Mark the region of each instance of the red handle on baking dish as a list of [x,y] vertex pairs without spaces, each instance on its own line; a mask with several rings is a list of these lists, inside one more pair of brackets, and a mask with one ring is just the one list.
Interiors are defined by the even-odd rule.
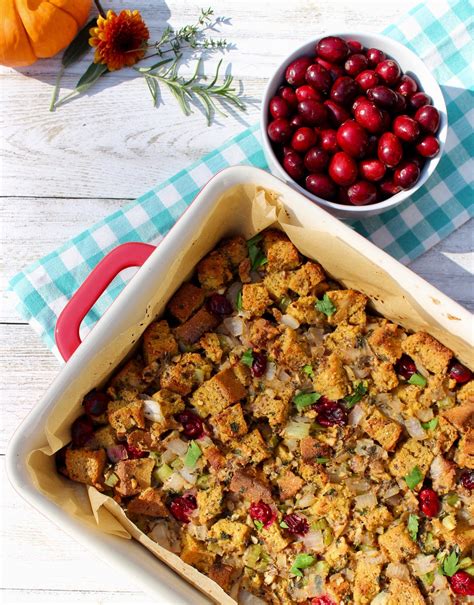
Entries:
[[82,321],[101,295],[112,281],[122,270],[132,267],[141,267],[157,247],[142,243],[126,243],[115,248],[103,258],[91,272],[69,301],[59,316],[55,330],[55,339],[60,353],[66,361],[70,358],[81,343],[79,332]]

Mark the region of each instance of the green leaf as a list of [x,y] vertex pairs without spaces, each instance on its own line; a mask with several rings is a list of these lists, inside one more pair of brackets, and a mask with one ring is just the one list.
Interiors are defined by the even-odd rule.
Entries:
[[241,358],[241,362],[249,367],[252,367],[254,359],[253,356],[253,352],[251,348],[248,348],[244,353]]
[[236,307],[239,312],[240,312],[243,310],[242,301],[242,290],[241,288],[237,294],[236,301]]
[[352,408],[355,404],[359,402],[367,392],[367,385],[361,381],[357,385],[354,391],[351,395],[346,396],[344,399],[347,408]]
[[285,521],[281,521],[279,524],[281,528],[286,529],[288,529],[288,526],[286,522]]
[[268,262],[268,260],[263,253],[259,245],[262,238],[262,234],[258,234],[247,241],[247,245],[249,257],[251,264],[251,270],[254,271]]
[[189,445],[185,456],[184,463],[187,468],[194,468],[198,459],[202,456],[202,452],[200,448],[195,441],[191,441]]
[[452,550],[449,555],[444,558],[441,569],[443,574],[450,577],[454,575],[458,571],[459,567],[459,557],[458,553],[454,550]]
[[424,584],[429,587],[430,586],[433,584],[435,576],[434,575],[434,570],[423,575],[421,578]]
[[325,464],[329,462],[329,458],[325,457],[316,457],[316,462],[320,464]]
[[264,526],[263,522],[259,520],[254,520],[254,524],[257,530],[260,531]]
[[314,375],[313,371],[313,367],[310,365],[305,365],[303,368],[303,372],[310,377],[311,377]]
[[439,422],[438,417],[433,417],[430,421],[421,423],[422,428],[429,431],[434,431],[437,427]]
[[300,411],[307,407],[311,406],[318,401],[322,394],[315,392],[311,392],[309,393],[300,393],[293,398],[293,402],[294,402],[298,411]]
[[104,482],[105,485],[112,488],[118,483],[119,479],[119,478],[115,473],[111,473],[108,477]]
[[408,383],[410,384],[422,387],[426,387],[427,381],[424,376],[421,375],[421,374],[415,373],[409,378]]
[[100,64],[92,63],[81,77],[75,87],[75,92],[82,93],[88,90],[101,76],[105,74],[108,70],[106,65]]
[[303,575],[301,571],[303,569],[305,569],[311,566],[315,563],[316,559],[315,557],[309,554],[302,553],[302,554],[297,555],[290,570],[290,572],[297,576],[302,577]]
[[418,515],[414,514],[410,514],[408,518],[407,528],[410,536],[413,541],[416,542],[419,528],[419,519]]
[[68,67],[80,58],[86,52],[91,49],[89,42],[90,35],[89,30],[97,24],[97,19],[93,18],[82,28],[64,52],[62,58],[62,64],[64,68]]
[[415,466],[410,472],[409,474],[404,477],[405,480],[409,488],[413,490],[422,480],[423,479],[423,475],[420,470],[418,466]]
[[327,294],[324,295],[322,300],[318,300],[315,304],[316,309],[328,316],[328,317],[335,313],[336,308]]

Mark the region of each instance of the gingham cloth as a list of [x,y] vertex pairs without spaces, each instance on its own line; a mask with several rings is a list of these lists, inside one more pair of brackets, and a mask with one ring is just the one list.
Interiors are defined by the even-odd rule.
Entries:
[[[392,25],[383,32],[412,49],[424,60],[442,86],[448,110],[449,131],[444,155],[436,172],[423,187],[402,205],[379,216],[352,223],[355,229],[403,263],[409,262],[440,241],[473,216],[472,177],[474,172],[473,159],[473,81],[472,62],[474,57],[472,37],[473,12],[470,0],[442,1],[418,4],[396,25]],[[120,243],[135,241],[158,243],[168,231],[210,177],[223,168],[238,164],[248,164],[267,169],[259,137],[257,124],[228,141],[223,145],[115,213],[107,217],[51,253],[26,268],[10,280],[10,285],[20,301],[19,310],[51,350],[60,358],[54,339],[54,328],[61,310],[95,265],[112,249]],[[118,276],[82,323],[87,333],[125,285],[124,279]]]

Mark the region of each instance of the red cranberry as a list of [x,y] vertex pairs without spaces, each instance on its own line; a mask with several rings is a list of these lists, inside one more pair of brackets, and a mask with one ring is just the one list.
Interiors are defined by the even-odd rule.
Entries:
[[416,365],[412,358],[405,354],[403,354],[397,362],[395,367],[397,374],[401,376],[405,380],[409,380],[413,374],[417,373]]
[[311,605],[336,605],[332,598],[326,595],[320,595],[322,596],[318,596],[311,599]]
[[290,112],[290,107],[286,101],[282,98],[278,96],[274,96],[270,101],[269,105],[269,109],[271,114],[273,118],[285,118],[289,116]]
[[410,143],[415,141],[419,137],[420,129],[418,123],[412,118],[406,115],[401,115],[396,117],[393,123],[393,130],[394,134],[404,141]]
[[281,86],[278,91],[279,96],[281,96],[283,100],[285,100],[288,105],[293,108],[296,108],[298,101],[295,92],[293,88],[289,86]]
[[368,66],[368,62],[366,57],[361,54],[352,54],[346,61],[344,65],[345,70],[350,76],[354,77],[364,70],[366,70]]
[[407,189],[411,187],[418,181],[420,174],[420,169],[416,163],[412,162],[404,162],[399,164],[394,172],[393,179],[394,184],[399,186],[403,189]]
[[179,521],[183,523],[189,523],[189,517],[193,511],[197,509],[197,502],[195,497],[191,494],[187,494],[187,495],[179,497],[174,498],[169,507],[172,515]]
[[332,63],[341,63],[345,60],[349,53],[349,48],[345,40],[339,37],[329,36],[321,39],[316,46],[316,52],[318,56]]
[[303,117],[299,114],[295,114],[291,119],[290,124],[291,127],[297,129],[306,126],[306,122]]
[[362,53],[364,49],[363,45],[358,41],[356,40],[350,40],[346,42],[349,49],[351,53]]
[[418,88],[416,81],[412,77],[407,74],[402,75],[396,88],[396,91],[400,94],[405,97],[410,97],[417,92]]
[[402,190],[400,186],[396,184],[389,178],[380,183],[379,187],[380,189],[380,194],[382,199],[386,199],[398,193]]
[[357,165],[353,158],[345,152],[337,152],[332,158],[329,165],[329,174],[333,181],[339,185],[346,186],[350,186],[356,181],[358,172]]
[[438,110],[434,106],[430,105],[426,105],[419,108],[416,112],[414,118],[420,125],[424,131],[431,134],[435,134],[439,128],[440,120],[440,116]]
[[295,151],[302,153],[306,151],[311,147],[316,144],[317,140],[317,135],[313,128],[306,127],[302,127],[297,130],[294,134],[292,138],[291,145]]
[[342,67],[333,63],[326,61],[320,57],[316,57],[316,62],[327,70],[330,75],[332,80],[335,81],[339,77],[346,75]]
[[76,419],[73,423],[71,427],[71,437],[73,446],[78,447],[82,447],[92,438],[94,430],[93,420],[88,415],[82,415]]
[[373,157],[377,155],[378,139],[377,135],[372,134],[368,136],[369,142],[367,153],[367,156]]
[[474,491],[474,470],[466,470],[461,474],[460,479],[460,484],[466,489],[470,491]]
[[338,188],[337,197],[337,202],[344,205],[350,205],[350,201],[348,195],[348,188],[344,187],[340,187]]
[[126,442],[125,447],[127,451],[129,459],[137,459],[146,457],[149,455],[148,452],[143,451],[136,447],[127,443]]
[[381,110],[372,102],[366,99],[357,104],[357,106],[354,110],[354,117],[360,125],[371,133],[379,133],[383,128],[384,122]]
[[431,98],[425,93],[420,91],[412,95],[409,99],[409,104],[411,108],[416,110],[423,106],[431,103]]
[[440,513],[441,507],[439,499],[436,493],[433,489],[428,488],[424,488],[420,490],[418,497],[420,509],[426,516],[431,517],[435,517]]
[[367,180],[372,182],[376,182],[381,180],[385,175],[386,171],[386,167],[380,160],[374,159],[367,159],[369,160],[364,160],[359,163],[359,172],[362,177]]
[[302,86],[305,82],[305,76],[307,68],[312,64],[312,59],[309,57],[300,57],[292,62],[287,68],[285,74],[286,80],[290,85],[295,86]]
[[392,86],[397,83],[401,75],[401,71],[400,67],[396,61],[389,59],[387,59],[379,63],[378,63],[375,69],[376,73],[389,85]]
[[358,181],[349,187],[347,192],[349,200],[352,205],[365,205],[374,203],[377,199],[377,189],[375,185],[367,181]]
[[398,113],[397,114],[401,113],[405,111],[407,107],[407,104],[406,97],[397,92],[395,93],[397,98],[396,103],[394,109],[394,113]]
[[293,535],[297,535],[302,536],[309,532],[309,525],[308,521],[304,518],[295,513],[291,513],[293,514],[288,514],[283,517],[283,520],[288,527],[286,528],[289,533]]
[[263,352],[253,353],[253,362],[251,368],[251,373],[253,377],[258,378],[262,377],[265,373],[267,365],[267,355]]
[[459,570],[449,578],[450,585],[453,592],[458,595],[467,596],[474,596],[474,577],[465,571]]
[[323,171],[327,168],[329,161],[329,157],[327,153],[322,149],[317,147],[313,147],[308,150],[304,158],[304,164],[307,170],[312,173],[318,173]]
[[285,170],[289,175],[289,176],[295,180],[299,180],[303,177],[304,173],[304,168],[303,159],[295,152],[288,152],[284,157],[283,162],[283,166]]
[[267,128],[267,132],[269,137],[273,142],[281,144],[289,140],[292,134],[292,129],[288,120],[282,118],[278,118],[269,123]]
[[314,63],[308,67],[305,77],[307,83],[320,92],[326,94],[328,93],[332,85],[332,78],[328,70],[319,63]]
[[296,89],[296,95],[298,102],[304,101],[310,99],[318,101],[322,101],[322,97],[319,92],[309,85],[302,85]]
[[83,400],[83,404],[85,413],[91,416],[99,416],[105,413],[107,409],[110,398],[106,393],[94,390],[86,395]]
[[427,135],[419,141],[416,147],[417,152],[422,156],[427,158],[431,158],[435,157],[438,153],[440,148],[438,140],[432,135]]
[[336,186],[329,176],[325,174],[311,174],[306,177],[305,185],[308,191],[321,198],[330,201],[334,199],[337,193]]
[[311,99],[303,101],[298,104],[298,111],[300,114],[309,125],[326,125],[328,118],[328,111],[326,107],[321,103]]
[[274,521],[276,517],[276,513],[272,510],[270,506],[261,500],[258,503],[256,502],[251,503],[249,509],[249,513],[252,520],[261,522],[265,528],[270,526]]
[[374,48],[369,48],[371,49],[368,49],[366,54],[369,65],[374,66],[378,65],[380,63],[386,59],[386,56],[384,52],[378,49]]
[[227,298],[221,294],[215,293],[210,295],[206,301],[206,309],[211,313],[218,316],[222,315],[228,315],[232,313],[233,309],[231,304]]
[[449,376],[453,379],[459,384],[463,384],[467,382],[472,379],[472,374],[471,370],[462,364],[455,361],[450,364],[448,371]]
[[323,396],[322,396],[313,407],[317,412],[317,416],[316,420],[318,424],[325,427],[334,426],[334,425],[345,426],[348,421],[347,411],[338,402],[332,401]]
[[351,156],[357,158],[361,158],[366,154],[368,146],[368,136],[366,132],[358,122],[354,120],[346,120],[339,128],[337,132],[337,142],[340,148]]
[[354,79],[348,76],[344,76],[337,78],[332,87],[330,93],[331,100],[344,106],[351,106],[355,99],[360,94],[360,87]]
[[337,103],[331,100],[327,100],[323,102],[329,111],[329,119],[333,126],[338,126],[347,120],[351,118],[350,114],[347,110]]
[[363,90],[366,91],[371,88],[376,87],[379,83],[379,78],[376,73],[372,70],[365,70],[357,74],[356,81]]
[[382,116],[383,122],[383,131],[387,131],[390,129],[391,123],[391,117],[388,111],[384,109],[381,109]]
[[336,130],[332,129],[322,129],[320,135],[320,147],[325,151],[331,154],[336,153],[339,149],[337,142],[337,135]]
[[204,428],[202,419],[195,413],[189,410],[185,410],[176,415],[177,420],[182,424],[183,428],[183,432],[186,437],[190,439],[197,439],[201,438],[204,434]]
[[378,106],[393,112],[397,104],[398,100],[397,94],[392,90],[386,86],[380,85],[373,88],[367,89],[367,98],[372,101]]
[[396,166],[401,161],[403,154],[403,149],[400,140],[392,133],[386,132],[382,134],[379,140],[378,147],[378,157],[387,167],[392,168]]

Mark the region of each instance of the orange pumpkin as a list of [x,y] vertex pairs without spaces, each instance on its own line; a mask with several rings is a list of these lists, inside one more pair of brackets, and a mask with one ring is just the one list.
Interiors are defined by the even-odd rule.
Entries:
[[32,64],[39,58],[51,57],[67,46],[74,38],[86,21],[92,4],[92,0],[0,0],[0,64],[12,67],[18,67]]

